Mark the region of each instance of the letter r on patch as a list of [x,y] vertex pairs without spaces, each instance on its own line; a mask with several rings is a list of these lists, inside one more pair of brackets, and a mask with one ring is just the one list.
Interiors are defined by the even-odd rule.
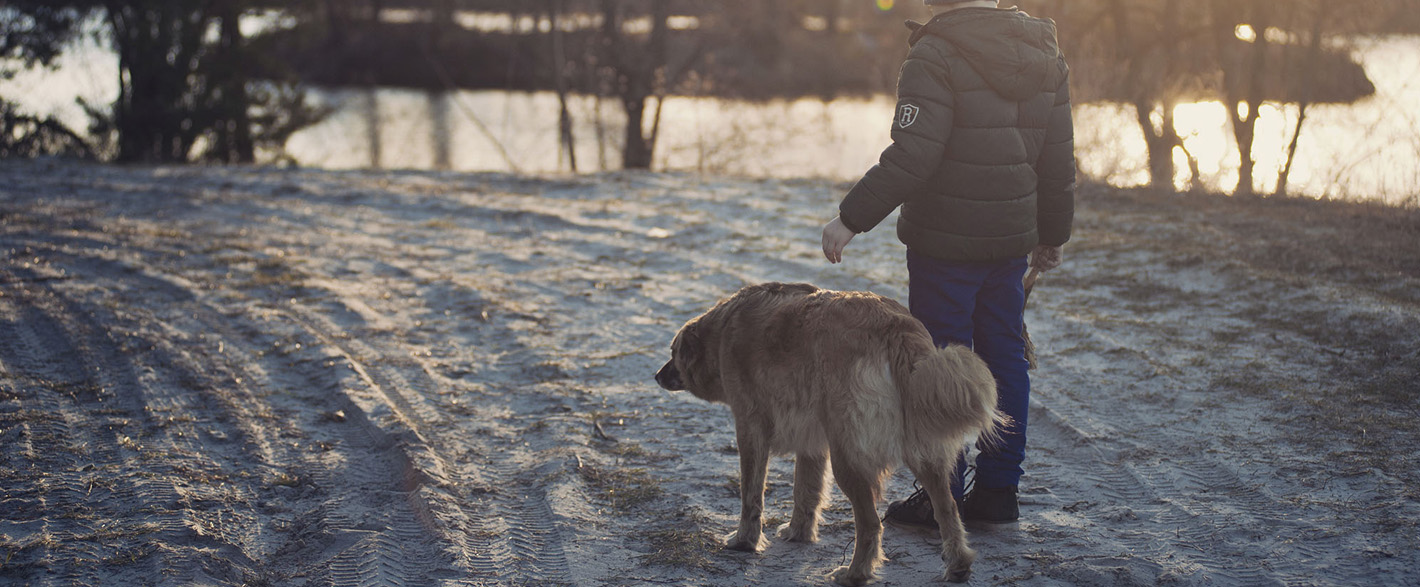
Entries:
[[900,128],[906,128],[912,125],[915,121],[921,109],[913,104],[902,104],[899,109],[897,119],[897,123]]

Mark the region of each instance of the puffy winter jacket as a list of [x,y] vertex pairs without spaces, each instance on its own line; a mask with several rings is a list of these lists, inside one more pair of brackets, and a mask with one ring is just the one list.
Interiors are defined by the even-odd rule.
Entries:
[[890,147],[840,203],[840,219],[855,233],[870,230],[901,204],[897,232],[901,241],[916,252],[940,259],[959,261],[990,261],[1026,255],[1038,244],[1061,245],[1069,239],[1073,220],[1075,169],[1067,65],[1058,48],[1054,23],[1012,9],[964,8],[939,15],[923,26],[912,22],[911,51],[899,74],[897,114]]

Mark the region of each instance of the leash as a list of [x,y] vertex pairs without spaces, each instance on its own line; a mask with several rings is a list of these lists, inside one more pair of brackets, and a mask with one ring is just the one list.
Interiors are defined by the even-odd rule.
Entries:
[[[1038,365],[1034,344],[1029,335],[1027,327],[1023,318],[1022,327],[1022,335],[1024,340],[1025,352],[1025,357],[1028,363],[1028,368],[1032,370],[1036,369]],[[1038,268],[1032,267],[1023,280],[1024,294],[1024,299],[1028,302],[1032,291],[1041,272]]]

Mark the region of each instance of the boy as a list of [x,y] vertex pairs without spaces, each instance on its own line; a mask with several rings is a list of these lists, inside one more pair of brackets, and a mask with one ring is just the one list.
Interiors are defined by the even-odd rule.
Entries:
[[[925,0],[935,14],[927,24],[909,23],[912,49],[900,72],[892,145],[840,202],[840,215],[823,228],[823,253],[832,264],[842,261],[842,251],[856,233],[869,231],[901,204],[896,234],[908,248],[909,307],[941,347],[949,343],[970,345],[988,364],[999,385],[999,408],[1013,420],[995,446],[979,445],[973,489],[963,491],[964,454],[952,486],[964,522],[1013,523],[1019,518],[1016,490],[1022,473],[1030,386],[1022,332],[1024,301],[1022,279],[1028,264],[1045,272],[1058,266],[1072,227],[1075,169],[1067,65],[1058,48],[1053,21],[998,7],[995,0]],[[906,500],[890,504],[885,519],[898,525],[935,528],[930,499],[920,490]]]

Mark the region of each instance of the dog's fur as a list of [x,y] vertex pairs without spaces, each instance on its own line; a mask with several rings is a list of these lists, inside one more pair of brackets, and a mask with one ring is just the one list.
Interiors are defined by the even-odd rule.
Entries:
[[995,381],[984,362],[966,347],[936,348],[924,326],[898,302],[869,293],[827,291],[808,284],[770,283],[746,287],[683,326],[672,341],[672,357],[655,377],[666,390],[686,390],[702,399],[731,406],[740,456],[742,512],[738,530],[726,540],[727,548],[757,552],[765,546],[762,523],[767,463],[770,452],[796,454],[792,519],[778,530],[780,539],[815,543],[820,510],[826,493],[825,474],[830,465],[839,487],[852,504],[857,543],[851,565],[834,570],[833,579],[844,586],[870,583],[881,560],[881,524],[876,509],[885,478],[898,463],[905,462],[931,496],[943,541],[944,579],[966,581],[976,554],[970,549],[949,488],[950,475],[968,434],[989,438],[1004,418],[998,411]]

